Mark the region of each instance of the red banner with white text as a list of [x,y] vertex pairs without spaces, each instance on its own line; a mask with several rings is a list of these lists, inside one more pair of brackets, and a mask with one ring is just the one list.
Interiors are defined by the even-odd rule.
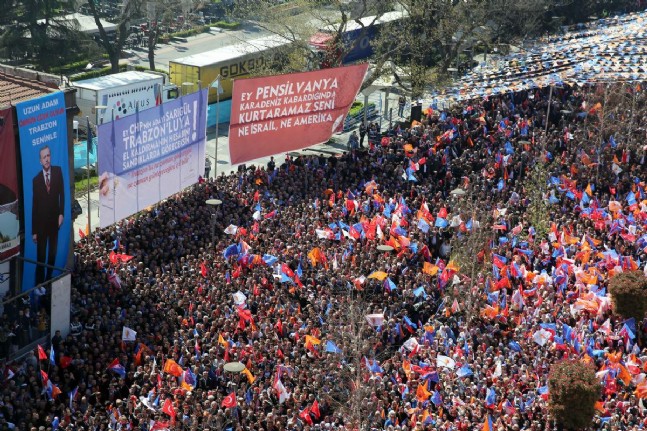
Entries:
[[342,131],[345,117],[359,90],[369,64],[356,65],[301,73],[237,80],[233,81],[232,108],[229,137],[229,145],[231,164],[238,164],[262,157],[305,148],[327,141],[334,133]]
[[[13,107],[0,110],[0,261],[20,252],[19,217],[19,195],[16,158],[16,150]],[[0,289],[0,298],[4,297]],[[2,279],[2,273],[0,273],[0,279]]]

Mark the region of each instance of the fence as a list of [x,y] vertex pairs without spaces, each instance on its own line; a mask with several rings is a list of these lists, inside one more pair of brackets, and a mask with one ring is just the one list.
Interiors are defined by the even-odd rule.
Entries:
[[[363,120],[364,116],[364,111],[363,109],[352,115],[348,115],[344,121],[344,125],[343,132],[347,132],[358,126]],[[374,104],[369,103],[367,110],[367,119],[370,121],[378,117],[379,112]]]

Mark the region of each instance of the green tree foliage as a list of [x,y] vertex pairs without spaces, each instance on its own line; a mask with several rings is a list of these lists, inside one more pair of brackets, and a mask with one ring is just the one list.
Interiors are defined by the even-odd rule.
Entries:
[[99,42],[106,52],[110,61],[112,73],[119,73],[119,61],[121,53],[127,39],[131,32],[130,25],[132,19],[140,16],[142,7],[142,0],[125,0],[121,12],[118,17],[117,28],[114,36],[108,34],[100,20],[104,18],[101,12],[101,2],[106,0],[89,0],[87,4],[99,31]]
[[626,318],[634,318],[639,321],[643,319],[647,310],[647,278],[643,272],[638,270],[634,271],[623,272],[613,276],[609,281],[609,292],[611,296],[613,312]]
[[[296,72],[311,69],[339,66],[341,58],[357,47],[363,35],[369,32],[383,14],[391,10],[394,2],[373,0],[356,0],[347,2],[315,0],[296,0],[283,4],[277,4],[274,0],[237,1],[234,14],[241,19],[253,19],[256,25],[271,33],[281,36],[292,42],[292,46],[283,49],[262,69],[255,70],[255,75]],[[323,28],[328,28],[331,40],[327,42],[329,48],[323,52],[315,53],[309,44],[310,38]],[[376,66],[372,78],[378,78],[381,68],[394,52],[389,49],[381,49],[373,60]],[[361,28],[360,36],[351,43],[345,43],[343,36],[349,25],[359,24]],[[369,16],[375,17],[367,22],[358,18]],[[363,85],[369,85],[370,81]]]
[[549,221],[546,216],[548,213],[548,201],[547,197],[548,189],[548,172],[547,167],[541,160],[529,161],[533,164],[528,167],[528,171],[523,181],[523,187],[526,194],[529,198],[528,208],[526,212],[530,226],[534,227],[537,237],[542,238],[548,234],[549,228]]
[[4,55],[9,58],[34,63],[40,70],[49,71],[52,67],[61,65],[77,59],[81,53],[91,50],[91,43],[88,38],[78,31],[74,22],[66,22],[57,17],[72,10],[72,5],[69,1],[51,0],[4,0],[0,6],[0,24],[4,25],[0,32],[0,45],[4,50]]
[[600,395],[600,384],[596,377],[594,368],[590,365],[577,360],[564,360],[551,366],[548,385],[549,389],[549,410],[558,422],[567,430],[575,430],[584,429],[590,425],[595,413],[594,406]]

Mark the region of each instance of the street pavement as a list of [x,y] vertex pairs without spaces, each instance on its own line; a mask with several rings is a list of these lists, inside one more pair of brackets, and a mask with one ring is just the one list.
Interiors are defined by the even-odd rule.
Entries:
[[[266,31],[252,24],[245,24],[242,29],[233,31],[229,30],[226,31],[213,27],[210,32],[187,37],[185,42],[174,41],[167,44],[160,44],[156,47],[155,54],[155,67],[159,70],[169,70],[169,61],[184,57],[191,55],[198,54],[243,41],[256,39],[268,35]],[[134,66],[140,66],[149,67],[147,47],[139,47],[129,50],[131,56],[126,62]]]

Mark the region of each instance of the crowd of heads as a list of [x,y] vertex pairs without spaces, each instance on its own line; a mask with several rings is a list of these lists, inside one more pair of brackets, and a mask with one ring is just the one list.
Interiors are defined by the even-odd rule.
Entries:
[[[551,95],[548,89],[493,97],[444,111],[430,108],[422,122],[409,127],[394,123],[381,141],[371,140],[369,148],[340,153],[278,157],[276,169],[254,166],[206,180],[148,210],[80,240],[75,247],[71,334],[53,338],[54,359],[40,360],[36,351],[3,380],[0,426],[26,430],[178,429],[189,430],[432,430],[551,430],[557,427],[548,409],[548,375],[552,364],[565,358],[579,358],[603,370],[611,355],[620,354],[632,374],[629,383],[608,371],[600,379],[600,397],[592,429],[644,429],[647,409],[633,391],[644,377],[643,322],[635,322],[632,338],[623,333],[624,319],[612,314],[605,289],[610,273],[645,265],[645,152],[643,147],[591,137],[587,116],[594,116],[579,89],[561,87]],[[137,333],[133,341],[123,341],[124,327]],[[204,204],[213,198],[223,201],[218,207]],[[609,201],[619,202],[620,209],[609,211]],[[635,207],[626,201],[629,193],[637,197]],[[593,250],[585,260],[581,251]]]

